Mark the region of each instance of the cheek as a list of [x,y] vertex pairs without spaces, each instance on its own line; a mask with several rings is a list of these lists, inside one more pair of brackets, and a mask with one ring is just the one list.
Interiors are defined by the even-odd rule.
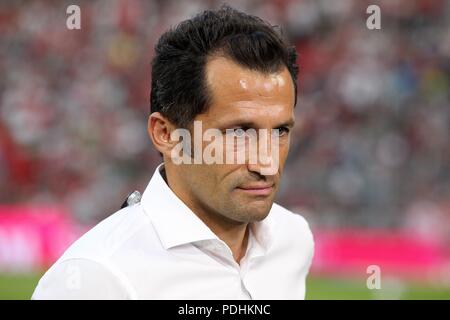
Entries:
[[220,177],[226,176],[222,172],[220,165],[216,165],[212,164],[213,165],[202,164],[204,165],[195,165],[196,167],[194,175],[198,185],[202,187],[202,192],[207,193],[212,196],[216,190],[222,189],[226,184],[227,180]]
[[210,189],[212,184],[209,173],[208,172],[204,165],[191,164],[192,169],[190,170],[188,179],[192,182],[191,186],[188,187],[192,188],[191,192],[198,195],[198,196],[202,195],[206,193],[208,189]]
[[245,168],[245,165],[237,164],[224,164],[222,165],[218,165],[219,169],[216,173],[216,184],[217,182],[216,188],[220,190],[225,193],[230,192],[241,182],[240,175],[242,171],[243,165]]
[[287,139],[286,143],[280,143],[279,148],[279,158],[280,172],[283,168],[289,152],[290,146],[289,140]]

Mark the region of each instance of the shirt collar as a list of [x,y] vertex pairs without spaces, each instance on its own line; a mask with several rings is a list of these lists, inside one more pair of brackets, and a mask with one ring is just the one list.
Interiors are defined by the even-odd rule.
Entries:
[[250,224],[251,232],[252,235],[256,241],[256,246],[260,247],[261,251],[261,254],[265,254],[269,250],[273,243],[274,237],[274,230],[275,222],[273,218],[273,215],[269,212],[268,216],[263,220],[258,222],[254,222]]
[[[156,169],[149,183],[142,196],[141,203],[145,212],[149,215],[165,249],[188,243],[192,243],[205,240],[220,240],[204,222],[179,198],[175,194],[167,184],[162,175],[164,165],[162,162]],[[270,214],[264,220],[257,222],[251,224],[251,232],[257,243],[262,249],[261,255],[268,250],[272,242],[273,236],[273,220]]]

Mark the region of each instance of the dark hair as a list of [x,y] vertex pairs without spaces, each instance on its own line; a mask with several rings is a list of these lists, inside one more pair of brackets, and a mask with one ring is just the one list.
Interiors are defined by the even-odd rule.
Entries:
[[294,47],[288,46],[276,28],[256,16],[249,15],[227,6],[223,6],[217,10],[207,10],[190,19],[186,20],[163,34],[155,47],[155,56],[152,63],[151,106],[151,112],[160,112],[172,122],[180,127],[189,127],[196,115],[205,112],[210,100],[205,79],[205,66],[208,58],[214,54],[220,54],[229,58],[241,65],[250,69],[268,73],[280,71],[285,65],[289,71],[294,82],[296,103],[297,88],[296,81],[298,70],[296,62],[297,54]]

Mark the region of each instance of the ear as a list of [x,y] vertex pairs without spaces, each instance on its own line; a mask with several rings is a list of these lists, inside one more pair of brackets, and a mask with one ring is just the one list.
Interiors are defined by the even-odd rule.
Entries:
[[150,137],[156,149],[165,157],[170,157],[170,153],[176,142],[170,140],[171,132],[177,127],[159,112],[154,112],[149,116],[147,129],[149,137]]

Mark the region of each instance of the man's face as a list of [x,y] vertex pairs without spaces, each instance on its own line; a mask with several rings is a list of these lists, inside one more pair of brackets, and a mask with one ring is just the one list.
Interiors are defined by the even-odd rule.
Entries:
[[[289,72],[286,67],[279,72],[271,74],[265,74],[247,69],[223,57],[217,57],[210,60],[206,66],[206,78],[209,91],[212,97],[211,104],[207,112],[196,116],[195,120],[202,122],[203,133],[206,129],[215,128],[223,132],[224,142],[226,137],[225,130],[238,128],[247,129],[267,129],[270,135],[273,129],[279,129],[279,135],[277,170],[272,171],[271,175],[261,173],[264,166],[258,163],[232,164],[186,164],[180,165],[181,177],[189,199],[196,210],[212,213],[231,223],[244,223],[263,220],[268,214],[279,186],[281,175],[289,149],[290,139],[290,130],[294,122],[294,85]],[[210,142],[202,142],[204,147]]]

